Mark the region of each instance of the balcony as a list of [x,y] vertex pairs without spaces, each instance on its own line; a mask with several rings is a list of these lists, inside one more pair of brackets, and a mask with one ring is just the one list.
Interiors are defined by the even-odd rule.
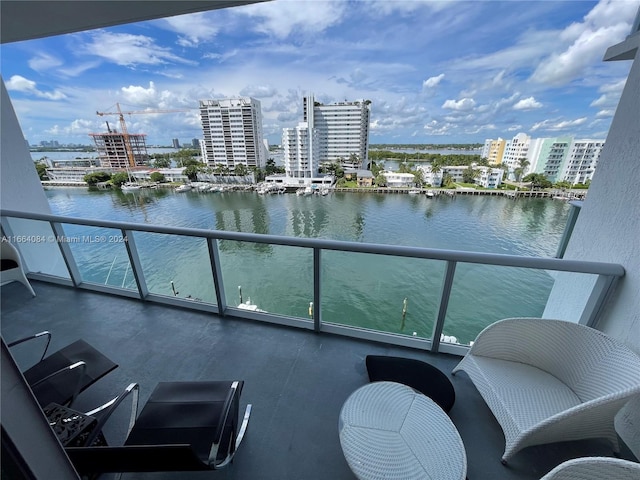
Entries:
[[[17,281],[1,288],[2,335],[7,341],[45,329],[53,332],[53,350],[82,337],[110,356],[120,366],[81,395],[75,405],[81,410],[90,409],[134,381],[140,384],[142,405],[158,381],[225,379],[242,379],[246,381],[241,402],[254,404],[248,433],[233,464],[221,476],[230,479],[261,479],[350,480],[354,478],[342,455],[338,435],[338,417],[341,406],[350,393],[368,382],[363,359],[370,354],[395,355],[427,361],[449,375],[456,392],[456,402],[450,414],[464,442],[468,461],[468,478],[476,480],[500,479],[504,480],[537,479],[564,460],[589,455],[612,456],[609,445],[598,440],[559,443],[527,448],[514,457],[507,468],[499,462],[505,442],[498,424],[464,373],[451,377],[449,373],[459,360],[459,356],[431,353],[387,344],[227,317],[38,281],[31,281],[38,295],[34,299]],[[128,419],[126,408],[108,424],[106,435],[114,442],[121,438]],[[149,479],[177,478],[175,474],[128,474],[124,478]],[[180,479],[203,478],[201,474],[180,473]],[[27,360],[25,351],[14,350],[17,360],[23,362]],[[623,450],[622,457],[631,459],[629,451]]]
[[[592,290],[587,293],[580,322],[592,323],[614,283],[625,273],[621,265],[354,243],[90,220],[31,213],[2,211],[3,232],[17,240],[23,235],[53,235],[70,241],[20,243],[27,264],[36,265],[38,259],[59,255],[67,271],[62,273],[38,269],[29,274],[38,295],[35,299],[17,282],[2,287],[2,336],[9,341],[44,329],[54,332],[54,349],[82,337],[112,357],[121,367],[82,395],[77,407],[88,410],[134,380],[141,385],[143,402],[158,381],[242,378],[246,383],[243,400],[254,404],[249,436],[229,474],[231,478],[316,478],[353,479],[341,452],[336,424],[341,405],[353,390],[367,382],[364,360],[367,354],[395,355],[426,360],[448,374],[468,348],[464,343],[440,341],[442,332],[456,331],[450,313],[450,300],[465,291],[456,271],[464,278],[473,266],[484,269],[484,275],[496,275],[503,268],[518,268],[524,280],[529,270],[593,277]],[[415,336],[376,324],[373,310],[371,325],[352,325],[347,315],[330,316],[333,300],[324,287],[323,278],[344,255],[361,255],[374,264],[379,254],[396,262],[424,262],[440,288],[417,287],[426,295],[433,295],[432,309],[423,313],[432,332]],[[532,447],[520,453],[507,468],[499,462],[505,442],[499,427],[470,381],[462,374],[452,379],[458,397],[451,416],[468,450],[469,478],[536,479],[564,460],[579,456],[612,454],[605,442],[587,441]],[[300,318],[284,310],[270,313],[240,309],[233,300],[236,286],[229,278],[229,244],[245,244],[241,251],[273,253],[274,249],[308,250],[309,277],[293,279],[307,286],[312,318]],[[155,258],[147,236],[159,236],[164,241],[180,240],[180,248],[200,249],[209,295],[197,300],[164,295],[151,280],[151,271],[166,269],[166,259]],[[118,244],[128,258],[129,283],[116,277],[109,268],[106,281],[97,270],[107,270],[84,263],[85,253],[72,239],[84,232],[87,239],[105,234],[126,239]],[[90,253],[112,260],[89,241]],[[283,277],[271,287],[292,289]],[[106,435],[119,439],[118,421]],[[25,362],[23,351],[17,359]]]

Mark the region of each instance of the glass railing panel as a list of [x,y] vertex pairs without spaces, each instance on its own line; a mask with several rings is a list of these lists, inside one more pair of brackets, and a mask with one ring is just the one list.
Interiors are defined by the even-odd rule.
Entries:
[[49,222],[15,218],[3,218],[2,220],[5,236],[3,240],[8,241],[19,249],[25,264],[25,271],[34,272],[69,280],[70,276],[61,252],[57,244],[57,240]]
[[257,309],[270,313],[310,320],[309,303],[313,301],[313,250],[308,248],[264,244],[224,240],[219,240],[218,245],[226,299],[228,306],[237,307],[241,302],[250,305],[255,305]]
[[65,244],[70,251],[77,267],[82,282],[134,290],[137,289],[134,277],[132,273],[126,249],[126,244],[120,230],[71,224],[63,224],[64,235],[58,236],[57,241]]
[[195,237],[143,232],[134,232],[134,238],[144,276],[149,293],[215,304],[216,300],[211,263],[206,239]]
[[457,263],[448,310],[443,329],[445,341],[467,345],[476,338],[477,334],[488,325],[500,319],[512,317],[542,317],[554,280],[550,274],[543,270],[487,265]]
[[441,261],[358,253],[331,251],[322,251],[322,322],[364,328],[384,332],[426,338],[431,338],[438,307],[444,273],[445,263]]

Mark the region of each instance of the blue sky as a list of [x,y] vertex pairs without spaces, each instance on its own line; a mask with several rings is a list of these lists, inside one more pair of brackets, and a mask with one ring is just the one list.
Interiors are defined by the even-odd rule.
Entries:
[[96,111],[114,111],[118,101],[126,112],[153,109],[194,109],[185,112],[126,115],[129,132],[147,133],[147,144],[169,145],[173,137],[185,142],[202,136],[197,109],[198,100],[250,96],[261,100],[265,135],[271,144],[280,144],[282,128],[295,126],[302,118],[302,97],[309,91],[321,102],[367,99],[372,101],[370,143],[460,143],[483,142],[485,138],[510,138],[521,131],[536,137],[572,135],[582,138],[605,138],[630,67],[630,62],[601,62],[607,48],[622,41],[629,34],[640,0],[566,1],[358,1],[280,0],[270,2],[3,45],[1,72],[26,137],[33,145],[42,141],[91,144],[89,133],[106,131],[105,121],[117,126],[117,116],[98,117]]

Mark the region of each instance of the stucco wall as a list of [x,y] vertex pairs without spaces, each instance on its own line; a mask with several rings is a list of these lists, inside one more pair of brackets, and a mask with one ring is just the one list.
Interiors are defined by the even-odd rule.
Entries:
[[[0,173],[0,205],[1,209],[43,213],[52,213],[41,184],[22,131],[3,80],[0,77],[1,89],[0,108],[1,112]],[[48,225],[27,220],[11,219],[2,222],[9,240],[16,245],[22,255],[27,272],[41,272],[68,278],[67,271],[56,243],[50,242],[37,244],[19,240],[28,237],[47,238],[51,236],[52,232]]]
[[[619,283],[598,324],[598,328],[625,343],[640,354],[640,61],[637,53],[634,61],[609,132],[597,171],[589,190],[564,257],[571,259],[619,263],[625,267],[626,275]],[[561,275],[557,280],[544,316],[550,318],[566,318],[570,316],[578,298],[583,298],[579,291],[585,287],[576,281],[565,281]]]
[[[606,307],[596,328],[618,339],[640,354],[640,48],[638,48],[603,150],[600,161],[565,254],[565,258],[619,263],[624,266],[626,273]],[[579,290],[585,287],[581,282],[572,282],[560,276],[556,281],[544,315],[548,318],[569,318],[581,297]],[[640,395],[636,397],[621,410],[616,419],[616,430],[635,456],[640,458]],[[635,43],[640,43],[639,38],[634,38]]]

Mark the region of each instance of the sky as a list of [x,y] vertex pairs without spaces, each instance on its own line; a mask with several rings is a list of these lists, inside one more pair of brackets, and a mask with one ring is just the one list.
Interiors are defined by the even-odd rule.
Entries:
[[115,112],[117,102],[123,111],[182,110],[178,112],[125,114],[128,133],[146,133],[148,145],[169,145],[174,137],[185,143],[202,136],[198,110],[199,100],[251,96],[261,101],[264,133],[270,144],[280,144],[283,127],[295,127],[302,119],[302,96],[311,93],[322,103],[371,99],[370,143],[481,143],[488,138],[511,138],[521,131],[536,138],[570,135],[582,139],[605,139],[632,62],[602,62],[606,49],[629,36],[640,0],[560,1],[525,1],[277,0],[268,2],[2,45],[0,70],[25,135],[31,144],[54,140],[62,144],[92,144],[89,133],[106,133],[106,122],[119,129],[117,115],[97,116],[96,112]]

